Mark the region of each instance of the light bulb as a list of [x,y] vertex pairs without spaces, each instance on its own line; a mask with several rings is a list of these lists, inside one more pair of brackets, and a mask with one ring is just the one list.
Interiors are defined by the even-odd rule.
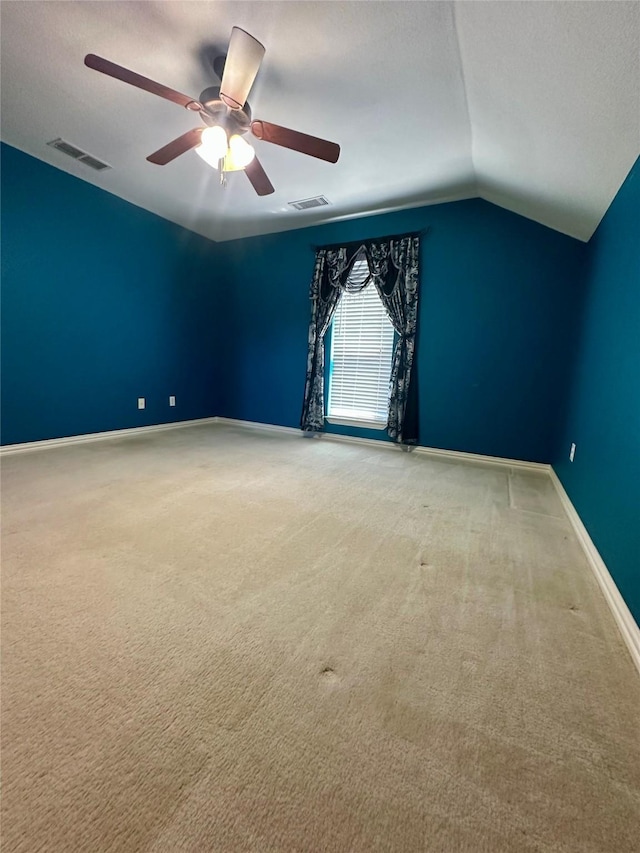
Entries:
[[235,169],[243,169],[254,159],[255,152],[252,146],[240,135],[232,135],[229,141],[229,151],[227,157],[232,163]]
[[206,162],[215,168],[218,168],[219,160],[225,157],[227,153],[227,136],[225,130],[219,126],[215,126],[204,129],[201,136],[201,144],[195,148],[196,153]]

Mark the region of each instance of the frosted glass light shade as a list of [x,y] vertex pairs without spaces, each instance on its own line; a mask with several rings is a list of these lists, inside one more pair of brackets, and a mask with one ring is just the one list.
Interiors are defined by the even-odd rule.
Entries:
[[233,163],[236,168],[242,169],[248,165],[254,158],[255,152],[252,146],[240,135],[232,135],[229,141],[229,151],[227,157]]
[[201,144],[195,148],[196,153],[206,162],[215,168],[218,168],[218,163],[220,159],[225,157],[227,153],[227,136],[225,130],[219,126],[206,128],[202,133],[201,138]]

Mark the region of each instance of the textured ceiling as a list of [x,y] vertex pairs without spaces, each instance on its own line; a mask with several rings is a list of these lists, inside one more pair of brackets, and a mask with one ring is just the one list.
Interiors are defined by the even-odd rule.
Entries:
[[[2,0],[2,138],[5,142],[159,215],[216,240],[284,230],[345,217],[478,196],[580,239],[588,240],[640,152],[640,4],[636,2],[363,2],[83,2],[15,2]],[[163,168],[146,162],[147,155],[200,122],[196,114],[84,67],[84,54],[93,52],[196,98],[206,86],[218,84],[211,61],[224,51],[233,25],[246,29],[266,45],[266,55],[249,100],[256,117],[339,142],[343,152],[334,166],[257,140],[255,149],[277,192],[258,198],[243,173],[231,174],[224,190],[217,182],[218,174],[191,151]],[[113,169],[98,174],[45,145],[58,136],[112,165]],[[321,194],[331,201],[329,208],[300,212],[290,209],[288,202]]]

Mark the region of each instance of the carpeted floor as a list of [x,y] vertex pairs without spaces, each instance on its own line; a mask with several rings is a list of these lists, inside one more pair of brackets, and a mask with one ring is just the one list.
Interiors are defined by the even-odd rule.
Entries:
[[11,456],[3,461],[3,612],[2,617],[3,853],[274,851],[308,853],[565,851],[627,853],[640,850],[640,680],[546,475],[276,434],[200,424],[192,428]]

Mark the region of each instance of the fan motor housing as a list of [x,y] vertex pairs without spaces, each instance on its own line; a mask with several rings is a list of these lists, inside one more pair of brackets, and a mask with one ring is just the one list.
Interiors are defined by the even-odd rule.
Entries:
[[204,109],[199,113],[203,121],[207,126],[223,126],[229,135],[237,134],[242,135],[248,132],[251,124],[251,109],[247,101],[241,109],[233,109],[227,106],[220,98],[220,87],[209,87],[200,94],[199,102],[203,105]]

